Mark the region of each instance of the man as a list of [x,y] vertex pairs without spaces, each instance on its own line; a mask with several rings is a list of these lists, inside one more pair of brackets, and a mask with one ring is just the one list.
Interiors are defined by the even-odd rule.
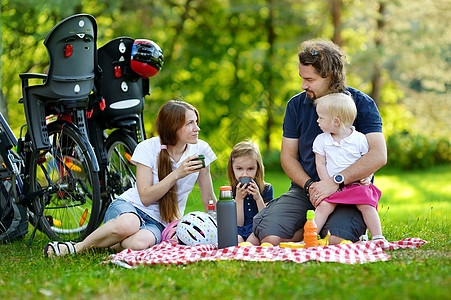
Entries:
[[[346,86],[345,54],[339,47],[330,41],[318,40],[305,41],[301,46],[303,50],[298,53],[299,61],[299,74],[302,79],[302,86],[303,92],[292,97],[287,105],[283,126],[283,135],[281,153],[281,164],[288,177],[292,180],[292,184],[288,192],[271,202],[258,214],[254,217],[253,230],[255,236],[262,242],[268,242],[275,245],[285,241],[301,241],[303,234],[303,226],[306,220],[306,210],[313,210],[322,200],[335,192],[341,187],[370,176],[386,163],[387,155],[385,140],[382,131],[382,123],[380,115],[374,101],[367,95],[355,89]],[[364,133],[368,140],[370,150],[355,163],[344,171],[329,179],[320,181],[316,171],[315,156],[312,150],[313,141],[318,134],[322,132],[317,123],[317,114],[313,101],[318,98],[327,94],[346,91],[350,93],[356,103],[358,113],[354,125],[357,131]],[[337,244],[344,240],[358,241],[360,236],[365,233],[366,227],[361,214],[355,205],[339,204],[329,217],[321,232],[321,236],[325,235],[329,229],[331,235],[329,239],[330,244]]]

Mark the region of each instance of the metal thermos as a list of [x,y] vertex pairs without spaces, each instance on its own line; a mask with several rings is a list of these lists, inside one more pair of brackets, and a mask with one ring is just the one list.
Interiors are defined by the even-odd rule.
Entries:
[[236,202],[233,198],[231,186],[221,186],[220,189],[219,199],[216,205],[217,218],[218,238],[218,248],[220,249],[238,245]]

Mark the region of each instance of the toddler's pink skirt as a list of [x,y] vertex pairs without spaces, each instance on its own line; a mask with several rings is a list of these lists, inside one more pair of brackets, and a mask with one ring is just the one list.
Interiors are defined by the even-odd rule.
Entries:
[[331,203],[352,204],[365,204],[373,206],[377,209],[378,203],[381,196],[381,191],[375,186],[372,184],[368,185],[350,184],[352,185],[345,186],[342,191],[334,193],[329,197],[323,200]]

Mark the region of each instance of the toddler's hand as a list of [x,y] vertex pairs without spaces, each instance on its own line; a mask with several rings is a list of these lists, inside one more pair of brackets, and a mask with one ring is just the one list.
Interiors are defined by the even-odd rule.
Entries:
[[371,181],[372,177],[373,179],[373,174],[371,174],[371,175],[367,177],[360,180],[360,184],[363,185],[370,185]]

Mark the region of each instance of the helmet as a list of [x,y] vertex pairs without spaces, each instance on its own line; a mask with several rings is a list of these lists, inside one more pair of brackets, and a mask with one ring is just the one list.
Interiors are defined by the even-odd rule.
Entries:
[[178,219],[167,225],[167,227],[162,231],[161,238],[162,242],[164,241],[168,241],[174,244],[175,244],[178,242],[176,233],[177,225],[179,222],[179,220]]
[[205,212],[195,211],[196,212],[191,212],[184,216],[180,221],[177,226],[176,233],[180,243],[193,246],[203,244],[210,244],[217,243],[217,228],[216,221]]
[[131,67],[134,72],[138,74],[143,78],[147,78],[155,76],[160,70],[164,62],[163,59],[164,57],[161,48],[154,42],[149,40],[143,39],[136,39],[133,44],[132,48],[131,57]]

